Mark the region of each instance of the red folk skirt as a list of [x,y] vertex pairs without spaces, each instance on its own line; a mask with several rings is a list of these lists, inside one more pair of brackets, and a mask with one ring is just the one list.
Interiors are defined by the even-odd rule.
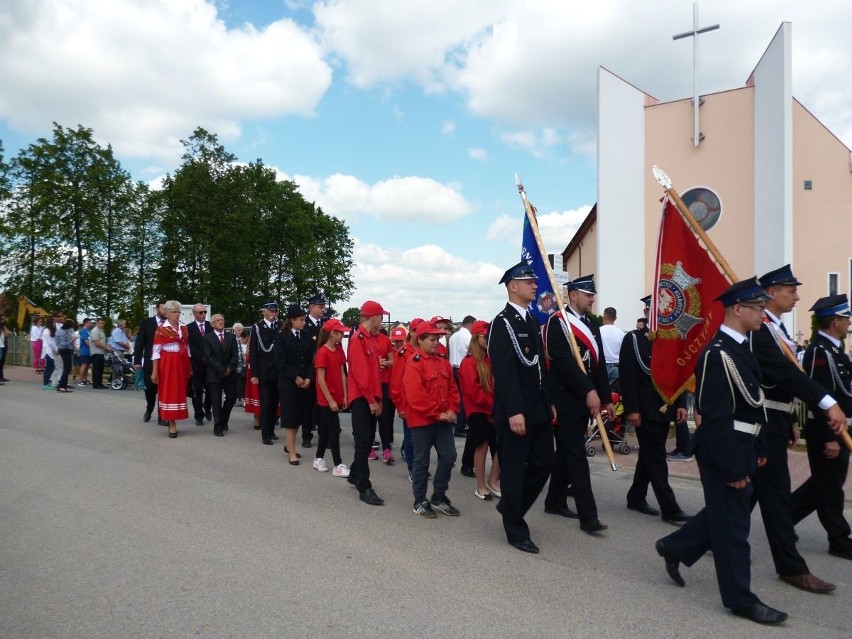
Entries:
[[163,350],[158,361],[158,395],[160,411],[163,419],[167,421],[185,420],[189,418],[187,403],[187,381],[190,375],[190,361],[186,349],[182,348],[177,352],[170,352]]

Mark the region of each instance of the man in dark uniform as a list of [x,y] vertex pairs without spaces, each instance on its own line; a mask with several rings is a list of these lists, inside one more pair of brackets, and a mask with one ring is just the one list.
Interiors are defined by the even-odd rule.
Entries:
[[767,419],[765,434],[767,463],[756,472],[752,507],[758,502],[776,572],[782,581],[802,590],[815,593],[829,593],[836,587],[812,575],[804,559],[796,548],[796,536],[791,515],[791,483],[786,449],[793,446],[798,438],[798,430],[794,416],[796,396],[807,404],[811,411],[826,415],[833,424],[845,423],[845,418],[835,400],[818,384],[812,381],[799,367],[794,355],[796,347],[787,334],[780,316],[791,311],[798,300],[797,287],[800,283],[793,274],[789,264],[761,276],[758,281],[771,299],[767,300],[765,318],[759,330],[751,332],[749,337],[751,349],[760,366]]
[[[326,299],[320,294],[316,294],[308,300],[306,327],[303,332],[313,346],[311,357],[316,350],[318,336],[324,322],[326,309]],[[306,423],[302,425],[302,447],[307,448],[312,447],[312,433],[317,427],[317,417],[318,413],[315,409],[316,396],[312,393],[309,407],[306,412]]]
[[222,437],[229,428],[229,417],[236,400],[236,389],[237,345],[235,335],[224,331],[225,321],[224,316],[217,314],[211,318],[212,330],[206,333],[203,340],[206,360],[206,381],[207,393],[210,398],[213,416],[214,436]]
[[279,403],[278,380],[278,374],[273,350],[275,337],[280,325],[278,318],[279,309],[277,302],[268,302],[262,306],[263,318],[253,325],[251,331],[249,356],[252,374],[250,382],[258,385],[260,409],[260,416],[262,443],[270,446],[278,437],[274,432],[274,425]]
[[[152,382],[150,378],[151,373],[154,335],[158,327],[166,321],[165,310],[165,299],[158,299],[155,304],[155,316],[143,319],[140,323],[134,346],[133,360],[135,369],[142,369],[145,388],[146,409],[143,418],[144,423],[149,421],[156,406],[157,390],[157,385]],[[158,424],[167,426],[168,422],[161,419],[158,409]]]
[[[545,502],[545,512],[572,518],[579,516],[581,529],[591,535],[604,530],[608,527],[600,522],[592,489],[585,443],[589,419],[599,416],[603,405],[610,415],[614,414],[599,327],[587,315],[595,301],[596,290],[593,275],[587,275],[569,282],[566,286],[568,292],[565,308],[568,317],[563,318],[561,311],[550,316],[546,325],[544,343],[549,365],[558,421],[558,425],[555,431],[556,451],[550,484]],[[567,334],[569,330],[573,332],[584,367],[580,367]],[[573,489],[577,514],[567,507],[567,487],[570,482]]]
[[696,365],[696,409],[703,418],[695,436],[695,448],[705,500],[705,508],[688,520],[682,528],[656,542],[656,551],[664,558],[668,574],[678,586],[685,586],[679,571],[679,562],[691,566],[712,549],[722,603],[736,615],[763,624],[777,624],[787,619],[787,614],[766,606],[750,590],[750,549],[749,542],[752,482],[757,466],[766,462],[758,436],[765,420],[759,367],[748,347],[747,333],[760,328],[767,296],[755,277],[734,284],[716,299],[726,308],[723,324],[699,356]]
[[[827,418],[819,413],[809,413],[804,427],[811,477],[792,494],[792,516],[794,525],[815,511],[828,535],[829,554],[852,561],[852,529],[843,514],[844,506],[843,487],[847,476],[850,453],[839,435],[848,427],[846,422],[839,429],[830,427]],[[807,374],[835,397],[846,415],[852,414],[852,362],[843,349],[842,340],[847,334],[852,316],[846,294],[820,298],[810,310],[814,313],[819,331],[809,345],[804,357],[804,368]]]
[[[632,331],[625,336],[619,354],[619,369],[623,408],[623,413],[628,423],[634,427],[639,443],[639,456],[632,485],[627,494],[627,508],[652,516],[662,515],[663,521],[677,525],[684,523],[689,517],[680,509],[668,480],[665,444],[672,420],[686,421],[686,411],[682,394],[675,407],[664,402],[653,385],[650,368],[654,345],[648,338],[648,328]],[[660,510],[651,507],[646,500],[649,484],[653,488]],[[646,317],[649,311],[651,296],[643,298]]]
[[211,331],[212,327],[207,318],[208,311],[202,303],[198,303],[193,306],[194,321],[187,324],[188,340],[190,352],[192,393],[192,401],[196,425],[203,425],[205,416],[208,420],[212,420],[211,398],[206,391],[207,376],[206,371],[206,359],[204,350],[203,339],[207,332]]
[[546,371],[543,360],[544,354],[538,322],[528,313],[528,304],[536,300],[537,283],[535,273],[526,262],[522,261],[505,272],[499,283],[507,286],[508,305],[492,320],[488,348],[494,379],[494,414],[497,430],[499,456],[501,468],[501,499],[496,508],[501,514],[508,542],[523,552],[538,553],[539,549],[532,541],[524,516],[537,498],[549,477],[553,458],[553,441],[551,431],[551,421],[555,413],[546,390]]

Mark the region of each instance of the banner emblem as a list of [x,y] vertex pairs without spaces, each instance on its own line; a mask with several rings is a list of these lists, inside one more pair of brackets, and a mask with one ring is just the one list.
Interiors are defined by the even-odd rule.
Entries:
[[667,262],[660,266],[660,277],[658,286],[657,307],[657,337],[664,339],[685,339],[691,329],[696,325],[703,324],[704,320],[701,316],[701,296],[696,286],[701,283],[701,278],[695,278],[688,274],[682,265],[682,261],[677,261],[675,266]]

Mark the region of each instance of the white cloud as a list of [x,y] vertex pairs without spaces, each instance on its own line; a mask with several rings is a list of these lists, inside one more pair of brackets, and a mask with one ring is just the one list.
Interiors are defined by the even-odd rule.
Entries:
[[456,123],[452,120],[445,120],[441,126],[441,131],[443,135],[450,135],[455,132],[456,128]]
[[504,270],[487,262],[467,260],[451,254],[436,245],[428,244],[407,250],[400,250],[363,242],[355,236],[354,259],[356,263],[353,273],[358,288],[352,299],[339,305],[341,309],[359,305],[369,299],[378,301],[389,310],[393,321],[407,321],[414,317],[450,316],[458,322],[466,314],[489,320],[505,305],[505,290],[498,282]]
[[[559,212],[551,212],[537,215],[540,232],[546,249],[550,253],[561,254],[591,210],[591,206],[585,205],[576,209]],[[505,242],[514,245],[518,243],[522,233],[523,217],[516,215],[512,216],[504,214],[494,220],[489,226],[486,232],[486,240]]]
[[53,119],[69,127],[79,122],[94,129],[99,139],[108,140],[122,155],[152,157],[173,162],[180,154],[179,138],[188,136],[199,125],[216,132],[224,142],[241,136],[241,120],[287,115],[309,116],[331,83],[331,68],[323,59],[322,49],[307,30],[290,20],[277,20],[259,30],[249,24],[229,30],[219,18],[215,4],[204,0],[145,0],[70,0],[46,4],[40,0],[19,0],[0,9],[0,117],[18,130],[45,131]]
[[278,172],[283,179],[292,179],[299,187],[299,191],[307,200],[316,202],[326,213],[352,221],[360,215],[368,215],[382,221],[393,220],[419,220],[428,215],[435,223],[456,220],[473,212],[476,206],[464,198],[458,185],[441,183],[429,178],[413,176],[405,177],[395,177],[370,184],[350,175],[335,174],[325,178],[297,175],[291,178]]
[[472,147],[467,150],[469,158],[481,161],[487,161],[489,156],[488,153],[485,149],[474,147]]

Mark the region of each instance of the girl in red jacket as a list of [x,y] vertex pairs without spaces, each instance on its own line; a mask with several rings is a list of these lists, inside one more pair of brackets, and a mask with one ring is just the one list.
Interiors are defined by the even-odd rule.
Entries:
[[477,498],[487,501],[492,500],[492,493],[500,498],[499,483],[500,468],[497,454],[492,452],[492,463],[489,480],[485,482],[485,465],[486,453],[489,448],[494,452],[496,433],[492,416],[493,402],[493,380],[490,361],[487,354],[487,343],[488,323],[480,320],[475,322],[470,329],[472,337],[469,347],[469,354],[463,359],[459,369],[459,380],[469,428],[468,437],[472,439],[475,448],[474,457],[474,469],[477,486],[474,494]]

